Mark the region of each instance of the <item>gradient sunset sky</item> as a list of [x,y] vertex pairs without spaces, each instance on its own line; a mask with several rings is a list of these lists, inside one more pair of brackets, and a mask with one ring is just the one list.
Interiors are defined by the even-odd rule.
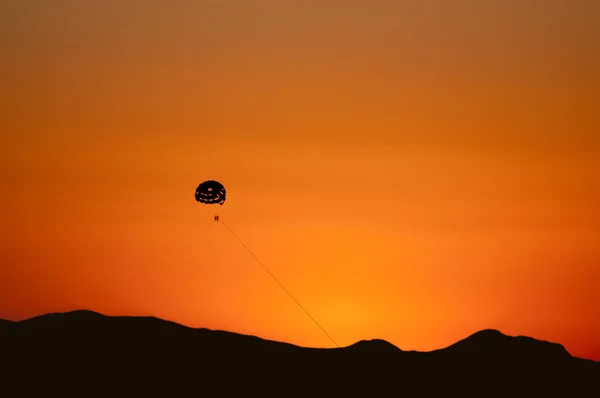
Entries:
[[234,331],[307,346],[330,347],[331,342],[222,226],[212,221],[213,208],[194,202],[193,191],[202,180],[218,179],[229,191],[220,216],[341,346],[363,339],[383,338],[406,350],[429,350],[444,347],[484,327],[559,342],[574,355],[600,360],[600,26],[600,2],[593,0],[501,0],[189,1],[36,1],[4,0],[0,5],[0,127],[2,194],[0,198],[0,318],[18,320],[50,312],[87,308],[109,315],[152,315],[191,326]]

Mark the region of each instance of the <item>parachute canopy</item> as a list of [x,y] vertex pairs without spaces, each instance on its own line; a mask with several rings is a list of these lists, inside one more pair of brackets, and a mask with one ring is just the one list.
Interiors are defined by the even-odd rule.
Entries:
[[195,201],[206,204],[216,204],[223,205],[226,199],[226,191],[223,185],[217,181],[211,180],[202,182],[196,189],[195,194]]

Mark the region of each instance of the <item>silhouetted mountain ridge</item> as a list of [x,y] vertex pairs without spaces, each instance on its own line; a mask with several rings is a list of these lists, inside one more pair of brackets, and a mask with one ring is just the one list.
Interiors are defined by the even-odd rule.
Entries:
[[395,353],[403,351],[400,348],[385,340],[379,339],[373,339],[369,340],[362,340],[355,343],[346,348],[356,351],[364,351],[384,353]]
[[13,325],[15,323],[12,321],[0,319],[0,331],[5,331],[3,330],[7,329]]
[[558,358],[566,358],[571,356],[565,348],[561,344],[540,340],[525,336],[508,336],[497,330],[487,329],[475,333],[468,337],[444,349],[447,351],[457,351],[464,355],[471,355],[475,356],[486,355],[506,356],[510,355],[517,356],[523,359],[526,357],[552,356]]
[[[342,348],[309,348],[231,332],[188,327],[153,317],[107,316],[91,311],[80,311],[47,314],[18,322],[0,321],[0,356],[3,364],[11,364],[4,373],[12,382],[20,378],[53,379],[52,387],[67,374],[73,382],[102,387],[135,390],[135,395],[156,390],[156,384],[180,388],[187,392],[197,391],[198,386],[234,390],[239,387],[246,393],[251,391],[276,393],[282,387],[308,393],[316,388],[337,394],[361,391],[372,393],[376,390],[427,394],[455,392],[477,395],[490,386],[516,396],[513,391],[527,389],[538,393],[560,391],[571,396],[587,395],[600,381],[600,363],[574,358],[560,345],[523,336],[512,337],[495,330],[482,330],[443,349],[427,352],[405,351],[382,339],[363,340]],[[24,382],[20,385],[36,388],[37,384]],[[69,390],[69,383],[63,382],[61,387]]]

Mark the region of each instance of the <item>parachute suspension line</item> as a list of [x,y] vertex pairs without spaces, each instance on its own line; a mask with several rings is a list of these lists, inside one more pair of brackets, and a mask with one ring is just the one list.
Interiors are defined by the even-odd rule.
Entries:
[[333,343],[336,347],[340,347],[337,343],[327,332],[316,320],[284,286],[268,269],[262,262],[234,232],[221,219],[220,223],[224,225],[225,227],[231,234],[248,252],[263,268],[280,286],[292,299],[320,329]]

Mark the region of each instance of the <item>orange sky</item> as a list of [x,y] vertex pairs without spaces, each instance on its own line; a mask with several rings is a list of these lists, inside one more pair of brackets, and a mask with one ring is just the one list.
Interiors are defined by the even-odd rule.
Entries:
[[574,355],[600,359],[600,160],[600,5],[593,1],[280,1],[70,1],[29,3],[12,0],[0,4],[0,123],[1,139],[0,318],[17,320],[49,312],[86,308],[109,314],[153,315],[193,326],[234,331],[310,346],[331,346],[326,337],[222,226],[212,222],[212,209],[193,202],[195,185],[206,179],[218,179],[229,191],[220,215],[341,346],[366,338],[383,338],[405,349],[428,350],[442,347],[485,327],[560,342]]

